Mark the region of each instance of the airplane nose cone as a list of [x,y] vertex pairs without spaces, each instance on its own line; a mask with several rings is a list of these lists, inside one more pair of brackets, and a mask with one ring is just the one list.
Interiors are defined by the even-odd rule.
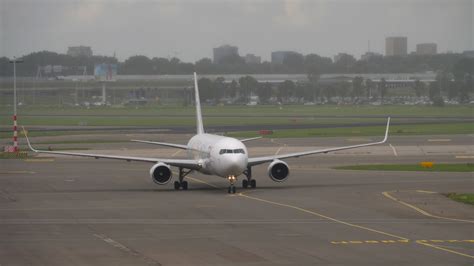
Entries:
[[245,170],[246,166],[245,163],[246,165],[245,159],[240,156],[229,156],[226,163],[226,172],[230,175],[235,175],[235,176],[239,175]]

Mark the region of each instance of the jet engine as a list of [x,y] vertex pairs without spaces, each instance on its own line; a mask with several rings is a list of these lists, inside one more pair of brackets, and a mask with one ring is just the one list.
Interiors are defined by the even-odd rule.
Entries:
[[274,160],[269,166],[267,171],[269,176],[273,181],[278,182],[285,182],[289,175],[289,169],[288,164],[280,160]]
[[156,163],[150,170],[150,175],[155,183],[160,185],[164,185],[168,183],[171,179],[172,177],[172,172],[169,165],[167,165],[163,163]]

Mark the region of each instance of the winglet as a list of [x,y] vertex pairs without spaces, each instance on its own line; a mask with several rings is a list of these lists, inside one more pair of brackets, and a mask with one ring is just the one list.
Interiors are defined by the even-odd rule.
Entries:
[[202,118],[200,101],[198,85],[198,81],[196,72],[194,72],[194,77],[195,97],[196,112],[197,128],[197,134],[204,134],[203,122]]
[[380,143],[383,143],[387,141],[388,137],[390,122],[390,117],[388,117],[386,128],[385,136],[382,142]]
[[38,152],[38,150],[34,149],[31,145],[31,144],[27,135],[27,133],[23,125],[22,128],[23,133],[25,136],[29,149],[33,151],[34,152]]

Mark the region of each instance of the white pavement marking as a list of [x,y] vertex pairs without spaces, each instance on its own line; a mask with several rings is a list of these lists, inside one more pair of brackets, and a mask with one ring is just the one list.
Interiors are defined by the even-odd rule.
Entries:
[[450,139],[428,139],[428,142],[449,142],[452,140]]
[[94,236],[113,246],[114,247],[119,249],[134,256],[138,257],[144,260],[150,265],[161,265],[161,264],[148,257],[145,256],[134,250],[129,248],[122,244],[104,235],[100,234],[94,234]]
[[459,159],[474,159],[474,156],[457,156],[454,158]]
[[437,192],[432,191],[420,190],[416,190],[416,192],[430,194],[437,194]]
[[107,243],[113,246],[126,252],[131,253],[135,255],[136,252],[135,252],[122,244],[112,239],[107,237],[104,235],[98,234],[94,234],[94,236],[101,239]]
[[398,156],[397,152],[395,148],[392,144],[389,144],[389,145],[393,151],[394,154],[397,158]]

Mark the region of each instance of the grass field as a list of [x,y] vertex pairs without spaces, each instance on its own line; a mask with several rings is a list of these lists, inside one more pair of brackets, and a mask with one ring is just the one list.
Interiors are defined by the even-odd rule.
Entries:
[[[257,106],[203,106],[203,115],[221,115],[225,116],[232,115],[257,116],[266,115],[279,117],[284,116],[359,116],[367,115],[375,116],[403,116],[446,117],[453,116],[472,117],[474,112],[474,106],[465,105],[440,107],[426,106],[391,105],[377,106],[347,106],[325,105],[310,106],[298,105],[261,105]],[[96,107],[88,109],[82,108],[32,107],[21,107],[18,111],[19,115],[69,115],[166,115],[185,115],[194,116],[196,109],[192,106],[185,107],[179,106],[156,105],[136,108],[130,107],[114,108]],[[0,116],[11,115],[11,106],[0,106]]]
[[[443,107],[421,106],[335,106],[331,105],[317,106],[289,105],[279,106],[207,106],[203,108],[205,126],[261,125],[263,129],[271,129],[271,125],[315,125],[310,129],[288,129],[275,131],[271,138],[300,137],[349,136],[362,136],[381,135],[384,129],[383,125],[387,116],[393,116],[392,122],[402,124],[392,126],[390,133],[394,135],[435,134],[469,134],[474,132],[474,126],[468,122],[451,123],[433,124],[413,124],[415,118],[432,119],[443,117],[461,118],[468,119],[473,118],[474,106],[449,106]],[[156,127],[189,126],[195,126],[195,107],[169,106],[140,107],[138,108],[106,108],[102,107],[87,109],[83,108],[29,107],[22,107],[19,111],[19,124],[26,126],[124,126]],[[8,106],[1,106],[0,111],[0,125],[9,127],[12,123]],[[32,131],[31,136],[82,134],[87,132],[72,131],[58,132],[37,132]],[[232,132],[227,135],[235,137],[245,137],[254,136],[258,133],[254,131]],[[365,123],[377,123],[382,126],[356,126]],[[0,137],[9,137],[11,133],[0,133]],[[339,125],[353,125],[356,127],[344,128]]]
[[468,204],[474,205],[474,193],[465,193],[461,194],[455,193],[450,193],[446,195],[449,198],[456,201]]
[[[330,137],[345,136],[349,137],[366,136],[383,136],[385,128],[385,126],[368,126],[366,127],[351,127],[347,128],[339,127],[300,129],[292,129],[274,130],[273,134],[263,136],[267,138],[294,138],[317,137]],[[470,123],[455,123],[451,124],[422,124],[400,125],[391,125],[389,135],[392,136],[417,135],[457,134],[472,134],[474,131],[474,124]],[[56,136],[69,135],[92,134],[100,134],[111,133],[106,131],[73,131],[29,131],[28,135],[32,137],[39,136]],[[240,131],[238,132],[226,132],[226,136],[241,138],[254,137],[259,135],[259,131]],[[0,138],[8,138],[12,136],[12,132],[0,132]],[[22,137],[22,131],[18,135]]]
[[416,171],[439,172],[474,172],[474,164],[469,163],[459,164],[435,164],[430,168],[426,168],[421,166],[417,164],[385,164],[365,165],[361,165],[339,166],[333,169],[346,170],[366,170],[389,171]]

